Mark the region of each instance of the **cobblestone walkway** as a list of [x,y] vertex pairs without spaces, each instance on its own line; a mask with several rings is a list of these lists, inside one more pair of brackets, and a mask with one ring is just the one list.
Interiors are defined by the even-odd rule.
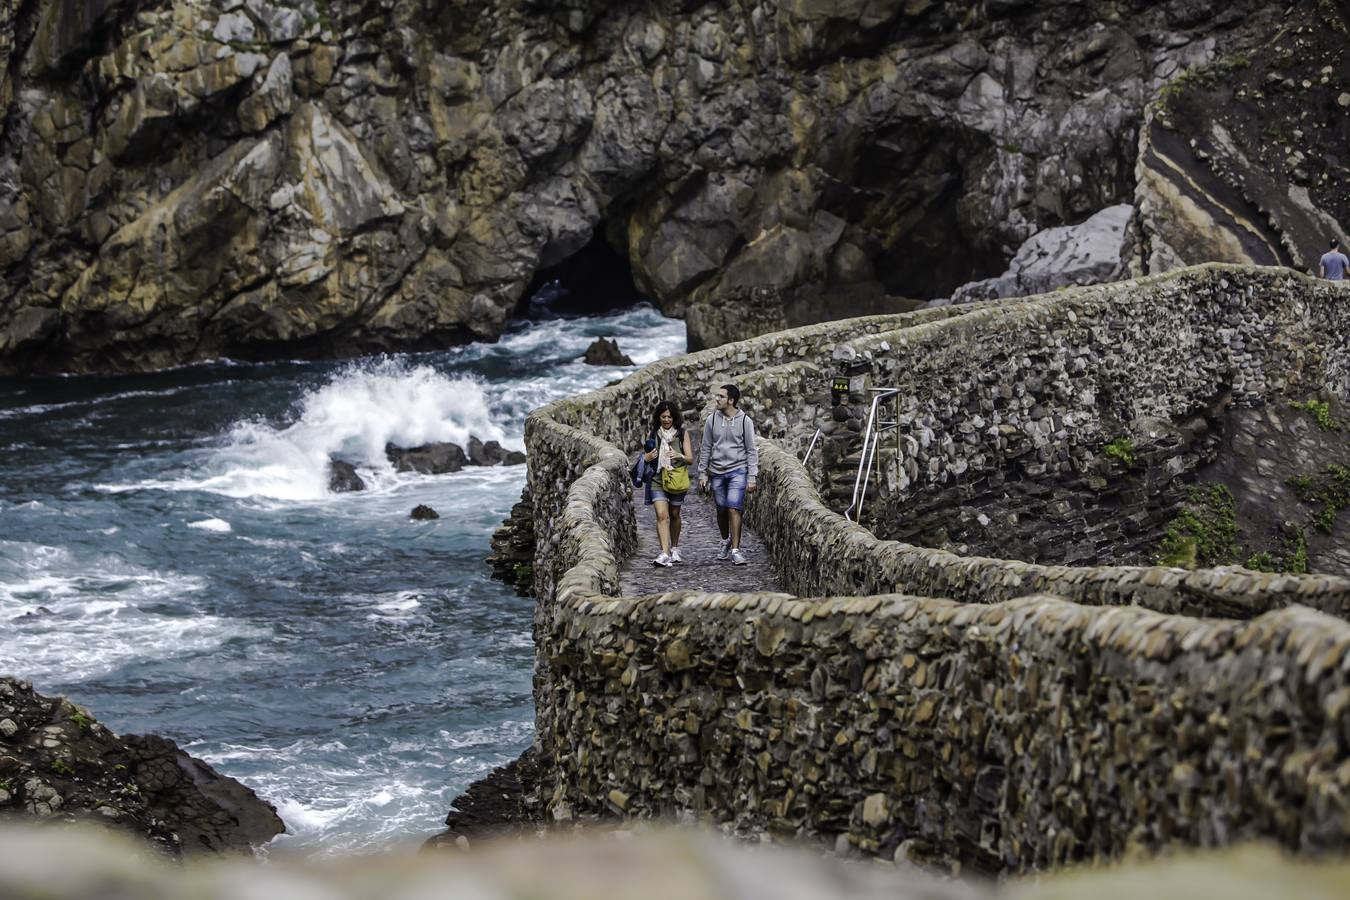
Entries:
[[699,496],[695,485],[683,507],[683,526],[680,547],[684,561],[668,568],[653,566],[651,562],[660,551],[652,508],[643,505],[643,488],[634,490],[633,501],[637,516],[640,543],[638,553],[623,563],[620,575],[622,596],[640,596],[678,590],[701,590],[723,592],[761,591],[780,591],[774,571],[762,543],[748,528],[742,531],[742,549],[748,557],[748,565],[734,566],[730,560],[717,561],[721,538],[717,527],[716,510],[710,495]]

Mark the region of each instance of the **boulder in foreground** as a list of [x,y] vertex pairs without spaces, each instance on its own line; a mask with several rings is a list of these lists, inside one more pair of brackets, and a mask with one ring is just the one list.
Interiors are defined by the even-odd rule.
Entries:
[[[117,735],[94,719],[89,712],[63,698],[49,698],[36,693],[29,682],[0,677],[0,818],[94,822],[135,833],[166,853],[248,851],[286,830],[275,809],[238,781],[215,772],[209,765],[182,752],[173,741],[154,735]],[[13,896],[1,886],[0,896]]]

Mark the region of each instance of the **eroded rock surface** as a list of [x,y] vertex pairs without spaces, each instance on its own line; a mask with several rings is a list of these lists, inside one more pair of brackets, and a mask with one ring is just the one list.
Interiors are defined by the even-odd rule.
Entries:
[[171,740],[153,735],[115,735],[87,711],[63,698],[49,698],[36,693],[28,682],[0,677],[0,818],[98,822],[140,835],[156,847],[174,855],[185,852],[246,850],[264,844],[286,828],[274,809],[241,783],[215,772],[207,764],[182,752]]
[[[1176,109],[1166,120],[1212,161],[1248,159],[1250,167],[1213,165],[1266,215],[1245,215],[1286,260],[1306,260],[1310,235],[1345,219],[1345,117],[1335,98],[1350,90],[1342,52],[1326,41],[1306,53],[1310,31],[1335,18],[1333,5],[1300,0],[1290,13],[1250,0],[1224,5],[1145,2],[1064,4],[937,2],[615,5],[579,0],[548,7],[516,0],[457,0],[432,7],[367,0],[36,0],[0,10],[0,59],[9,65],[0,100],[7,111],[0,152],[0,373],[149,369],[224,355],[253,359],[423,348],[498,336],[542,273],[601,237],[630,265],[636,285],[667,313],[705,310],[695,345],[746,336],[717,322],[716,312],[747,290],[775,291],[782,309],[765,311],[765,327],[896,308],[999,273],[1027,237],[1135,198],[1144,214],[1139,266],[1162,267],[1213,249],[1166,232],[1168,189],[1135,165],[1163,143],[1152,127],[1142,153],[1138,141],[1147,101],[1186,68],[1246,52],[1255,60],[1242,77],[1264,79],[1251,122],[1282,104],[1315,112],[1320,150],[1298,163],[1301,125],[1253,150],[1248,128]],[[1257,173],[1267,174],[1270,188],[1254,195]]]

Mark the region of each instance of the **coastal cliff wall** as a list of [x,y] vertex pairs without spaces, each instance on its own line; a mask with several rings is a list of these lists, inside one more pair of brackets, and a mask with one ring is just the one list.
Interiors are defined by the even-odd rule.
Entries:
[[[1189,0],[1063,3],[1000,2],[742,3],[455,0],[434,5],[356,0],[13,0],[0,7],[0,373],[143,371],[227,355],[252,360],[430,348],[497,337],[543,282],[557,276],[601,307],[646,296],[671,315],[687,315],[693,347],[862,310],[900,309],[998,271],[1029,236],[1134,201],[1140,272],[1209,259],[1309,266],[1346,217],[1344,12],[1333,3],[1299,0],[1288,11],[1250,0],[1217,6]],[[1148,105],[1172,84],[1185,104],[1145,125]],[[758,289],[767,290],[761,316],[725,315]]]
[[[1208,845],[1259,834],[1308,851],[1341,846],[1350,832],[1345,736],[1350,725],[1350,582],[1332,577],[1166,568],[1037,566],[1013,560],[972,558],[880,540],[825,507],[807,470],[768,437],[750,522],[767,543],[788,594],[706,594],[676,591],[659,597],[614,597],[619,561],[633,546],[626,456],[655,397],[735,379],[763,409],[769,433],[796,447],[828,407],[828,391],[808,387],[830,370],[843,344],[894,379],[909,377],[918,402],[1006,384],[1014,385],[1029,353],[1065,361],[1066,374],[1086,379],[1060,401],[1086,435],[1101,427],[1091,402],[1071,402],[1092,384],[1115,383],[1122,401],[1099,408],[1122,417],[1171,414],[1220,382],[1251,404],[1283,378],[1304,377],[1344,388],[1349,333],[1336,288],[1277,270],[1208,266],[1139,282],[1072,291],[940,317],[923,314],[848,322],[771,335],[651,366],[610,388],[540,409],[526,423],[537,534],[547,535],[536,554],[537,740],[552,782],[543,787],[555,816],[584,811],[700,816],[733,828],[821,836],[866,852],[957,859],[991,870],[1034,868],[1179,840]],[[924,354],[969,364],[927,378]],[[1030,415],[1025,434],[1053,437]],[[938,416],[925,426],[938,432],[955,423]],[[961,458],[942,450],[937,473]],[[1012,365],[987,365],[996,352]]]

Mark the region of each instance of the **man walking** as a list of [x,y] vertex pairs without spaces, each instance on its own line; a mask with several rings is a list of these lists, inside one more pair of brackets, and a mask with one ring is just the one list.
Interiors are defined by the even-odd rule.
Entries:
[[1345,278],[1347,269],[1350,268],[1350,261],[1345,254],[1339,252],[1338,240],[1332,239],[1330,243],[1330,250],[1320,258],[1320,276],[1332,281],[1341,281]]
[[740,548],[744,499],[746,493],[755,493],[758,470],[758,455],[753,422],[738,407],[741,392],[735,385],[725,384],[716,389],[714,396],[715,411],[705,420],[697,465],[700,492],[706,492],[710,478],[722,542],[718,560],[730,558],[734,565],[744,565],[748,562]]

